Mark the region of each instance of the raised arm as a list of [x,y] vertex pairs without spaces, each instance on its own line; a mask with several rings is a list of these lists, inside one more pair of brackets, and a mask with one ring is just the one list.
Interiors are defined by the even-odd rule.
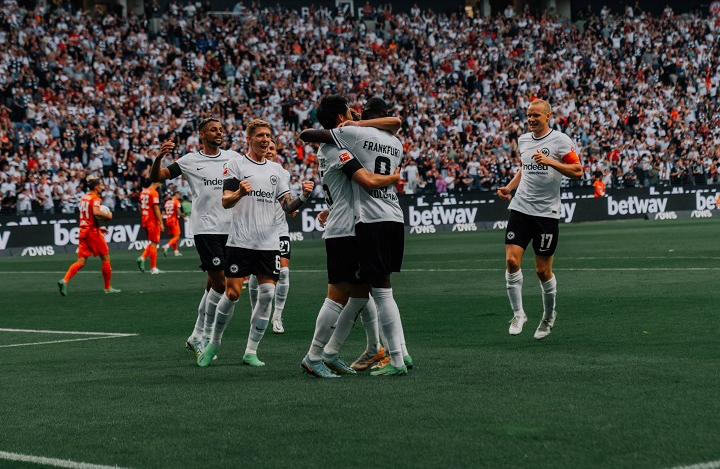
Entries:
[[291,198],[290,194],[286,193],[280,201],[281,206],[287,214],[291,214],[300,208],[304,202],[308,200],[308,199],[312,193],[314,186],[314,181],[302,181],[302,192],[299,197]]
[[252,191],[252,185],[246,180],[240,181],[234,178],[224,180],[223,185],[222,205],[225,209],[229,209],[235,206],[240,199]]
[[152,164],[150,176],[151,181],[156,182],[162,182],[171,178],[171,171],[167,168],[162,168],[161,166],[164,155],[170,153],[174,150],[175,146],[174,142],[171,140],[167,140],[162,144],[159,152]]

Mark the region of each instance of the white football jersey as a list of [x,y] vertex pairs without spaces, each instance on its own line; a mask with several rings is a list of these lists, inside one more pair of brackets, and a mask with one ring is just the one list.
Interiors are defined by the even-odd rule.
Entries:
[[334,145],[322,144],[319,149],[317,156],[319,163],[326,203],[328,207],[329,214],[323,235],[324,239],[355,236],[355,223],[353,203],[353,193],[352,182],[342,170],[345,164],[354,159],[353,155],[349,151],[340,149]]
[[222,196],[223,172],[229,161],[241,157],[236,151],[220,150],[219,155],[209,156],[201,152],[195,152],[189,153],[180,158],[176,162],[180,168],[192,191],[192,212],[190,216],[191,229],[193,234],[229,234],[231,225],[231,213],[222,207]]
[[[518,147],[520,154],[522,166],[521,179],[515,194],[510,203],[509,209],[518,211],[533,216],[559,219],[561,214],[560,186],[562,178],[562,174],[546,165],[537,164],[532,158],[537,150],[558,161],[568,163],[577,158],[575,151],[575,145],[571,138],[559,131],[552,130],[542,138],[535,138],[531,132],[521,135],[518,140]],[[565,160],[566,156],[570,160]]]
[[[287,220],[287,214],[278,203],[276,206],[276,222],[279,228],[279,236],[289,236],[289,228]],[[289,172],[282,167],[283,166],[278,164],[281,169],[282,177],[287,186],[289,187],[291,177]]]
[[[349,150],[367,171],[385,175],[393,174],[400,165],[403,157],[403,148],[401,142],[394,136],[388,132],[370,127],[362,127],[350,126],[330,130],[338,148]],[[404,217],[395,187],[391,186],[367,191],[356,184],[352,184],[354,200],[355,223],[373,223],[387,221],[404,223]]]
[[289,192],[289,187],[283,176],[283,168],[278,164],[265,160],[261,164],[245,155],[231,160],[225,169],[224,180],[235,179],[241,182],[247,180],[252,186],[251,192],[240,199],[234,207],[227,211],[232,213],[232,227],[230,231],[227,246],[258,250],[270,251],[279,249],[279,227],[277,223],[277,209],[280,199]]

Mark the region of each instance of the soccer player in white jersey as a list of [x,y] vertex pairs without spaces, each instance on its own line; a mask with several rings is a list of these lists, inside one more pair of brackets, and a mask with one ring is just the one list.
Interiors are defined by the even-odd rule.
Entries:
[[[324,353],[334,330],[343,329],[345,338],[353,326],[361,307],[353,307],[347,320],[340,318],[347,315],[345,307],[352,301],[351,296],[359,296],[363,291],[367,293],[367,282],[358,277],[359,263],[355,233],[352,181],[368,190],[377,189],[399,182],[399,174],[395,173],[390,175],[372,174],[362,167],[350,152],[342,150],[331,144],[322,144],[318,156],[328,211],[322,213],[328,217],[323,219],[325,229],[323,236],[326,248],[328,279],[328,294],[318,314],[311,347],[301,363],[301,368],[309,374],[323,378],[337,377],[330,370],[343,374],[351,374],[356,372],[344,363],[337,353],[330,356]],[[329,96],[322,99],[317,108],[318,120],[325,129],[331,129],[353,118],[346,99],[341,96]],[[366,361],[371,364],[382,358],[384,351],[379,345],[377,326],[377,314],[372,303],[362,313],[368,341]],[[400,128],[401,121],[395,117],[360,124],[377,126],[395,132]],[[309,141],[325,138],[329,142],[333,141],[327,131],[305,130],[300,137]],[[366,294],[364,302],[368,303]]]
[[[359,276],[368,281],[386,339],[391,362],[370,374],[377,376],[407,375],[408,366],[412,368],[412,360],[407,351],[398,307],[393,296],[390,280],[391,273],[400,271],[404,250],[404,216],[393,184],[375,190],[352,185],[356,240],[359,259]],[[318,135],[315,141],[332,142],[339,148],[348,150],[364,168],[373,173],[383,175],[393,175],[403,159],[402,143],[390,133],[371,127],[360,127],[350,120],[344,126],[326,131],[315,131],[327,133]],[[380,98],[371,98],[363,109],[363,120],[387,116],[387,104]],[[361,295],[353,294],[345,309],[356,308],[354,314],[368,304],[368,288]],[[339,322],[333,337],[342,333]],[[340,335],[340,344],[346,338]],[[332,354],[335,350],[325,351]]]
[[170,140],[163,143],[151,169],[151,181],[159,182],[175,178],[183,174],[192,192],[192,210],[190,221],[195,243],[201,261],[200,268],[208,274],[203,296],[199,304],[195,326],[193,331],[186,341],[186,348],[194,353],[196,358],[201,355],[205,340],[210,334],[215,317],[216,308],[225,290],[224,262],[227,239],[231,223],[231,214],[222,208],[222,181],[224,168],[233,159],[242,157],[238,152],[219,149],[223,142],[224,130],[220,120],[213,118],[205,118],[198,124],[199,138],[203,149],[186,154],[167,167],[161,168],[161,162],[164,155],[172,152],[176,145]]
[[[283,209],[278,205],[276,205],[276,221],[279,227],[280,266],[281,265],[279,278],[276,286],[274,302],[274,307],[272,315],[272,328],[274,333],[279,334],[284,333],[282,315],[287,298],[290,284],[289,273],[289,267],[291,255],[291,248],[287,215]],[[248,290],[251,303],[251,308],[254,309],[256,303],[258,292],[258,282],[257,278],[254,274],[249,277],[248,284]],[[277,150],[275,142],[272,139],[268,146],[266,155],[266,159],[277,164]],[[290,185],[290,173],[283,168],[282,173],[286,184]]]
[[[531,132],[519,136],[518,144],[522,167],[507,186],[500,187],[497,192],[501,199],[510,200],[510,214],[505,236],[506,260],[506,286],[513,314],[509,330],[510,335],[519,335],[527,318],[522,302],[523,275],[521,269],[522,257],[531,240],[535,254],[536,273],[541,283],[543,306],[543,317],[533,337],[539,341],[549,335],[556,319],[556,279],[552,271],[553,258],[557,246],[561,211],[560,188],[562,176],[579,179],[583,173],[580,161],[575,151],[575,144],[569,136],[548,127],[553,112],[548,102],[538,99],[530,104],[527,111],[527,121]],[[514,198],[511,192],[517,189]]]
[[265,366],[257,357],[257,349],[269,322],[271,307],[280,273],[279,228],[276,222],[276,204],[280,204],[285,213],[290,214],[297,210],[311,195],[314,185],[312,181],[302,181],[302,194],[292,199],[287,182],[283,178],[283,167],[264,158],[271,140],[271,125],[262,120],[256,119],[249,122],[246,127],[246,138],[249,150],[247,154],[229,162],[224,172],[222,206],[232,213],[232,223],[227,245],[227,252],[225,268],[226,290],[218,305],[215,322],[209,342],[197,360],[197,364],[202,367],[209,366],[221,344],[223,333],[232,316],[241,292],[244,277],[254,274],[258,277],[258,299],[251,316],[249,336],[242,364],[253,366]]

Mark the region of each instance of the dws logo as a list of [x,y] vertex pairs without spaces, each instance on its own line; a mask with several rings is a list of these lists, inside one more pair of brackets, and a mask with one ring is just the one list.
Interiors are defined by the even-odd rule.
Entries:
[[24,248],[21,253],[21,257],[29,256],[31,257],[46,256],[50,256],[55,254],[53,246],[49,245],[48,246],[44,246],[28,247]]

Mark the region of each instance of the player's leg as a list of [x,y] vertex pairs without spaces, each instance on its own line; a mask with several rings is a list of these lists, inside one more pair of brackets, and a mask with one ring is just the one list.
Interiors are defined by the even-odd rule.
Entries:
[[338,318],[343,309],[344,305],[348,300],[350,284],[338,282],[332,284],[328,284],[328,293],[318,314],[314,333],[310,348],[307,354],[303,359],[301,363],[301,368],[307,373],[317,377],[326,378],[339,377],[329,370],[322,358],[323,351],[332,334]]
[[[279,278],[276,288],[275,297],[275,307],[272,318],[273,326],[273,332],[280,334],[284,333],[284,329],[282,319],[282,315],[288,295],[290,282],[289,275],[289,266],[281,266]],[[281,263],[282,265],[283,259],[282,258]]]
[[370,298],[365,307],[361,310],[360,315],[363,326],[365,330],[367,339],[366,348],[361,356],[356,359],[350,366],[354,371],[363,371],[383,360],[386,354],[385,348],[381,346],[380,338],[381,332],[378,319],[377,308],[374,299]]
[[206,283],[206,288],[198,306],[196,321],[191,335],[186,339],[186,348],[194,353],[196,360],[202,352],[203,348],[204,331],[205,311],[207,307],[207,299],[210,289],[209,280]]
[[343,309],[339,315],[334,330],[330,339],[324,349],[323,359],[328,367],[335,372],[342,374],[354,374],[357,372],[353,368],[349,366],[340,358],[339,353],[340,348],[349,335],[362,309],[365,308],[369,301],[367,296],[368,292],[368,287],[366,283],[361,286],[353,286],[351,295]]
[[[104,282],[104,292],[107,294],[119,293],[122,291],[111,287],[112,270],[110,260],[109,252],[100,255],[101,261],[101,270]],[[102,242],[105,246],[105,250],[107,251],[107,246],[103,238]]]
[[231,320],[242,289],[242,277],[236,278],[231,278],[226,276],[226,289],[217,305],[216,316],[209,342],[197,360],[197,364],[202,367],[210,365],[221,345],[224,332]]
[[532,232],[527,225],[532,222],[528,216],[516,211],[511,211],[505,235],[506,265],[505,277],[506,283],[506,288],[511,308],[513,312],[513,317],[510,322],[509,334],[516,335],[521,333],[524,325],[527,321],[527,316],[524,310],[522,298],[523,280],[523,274],[521,269],[522,259],[526,248],[532,238]]
[[[193,335],[199,335],[203,337],[200,354],[209,343],[216,317],[216,313],[220,302],[223,298],[226,290],[226,281],[223,269],[225,264],[227,235],[204,235],[195,235],[195,245],[201,261],[200,268],[208,273],[205,288],[207,295],[205,301],[204,312],[201,312],[202,300],[199,307],[196,327],[202,315],[202,335],[193,331]],[[224,305],[225,314],[227,314],[228,305]]]
[[557,246],[559,230],[559,220],[539,219],[538,223],[541,234],[534,239],[533,246],[535,252],[536,272],[541,285],[543,304],[543,316],[534,336],[535,339],[540,340],[548,336],[553,328],[557,314],[555,309],[557,290],[557,282],[552,270],[552,266],[554,258],[554,253]]
[[58,281],[58,285],[61,296],[67,296],[67,286],[69,282],[77,273],[81,269],[85,266],[87,259],[91,254],[84,246],[84,240],[80,240],[78,259],[68,269],[64,277]]
[[284,236],[280,238],[280,275],[276,286],[275,299],[275,306],[272,317],[273,328],[273,332],[279,334],[284,333],[284,329],[282,319],[282,315],[288,295],[290,283],[289,274],[289,266],[291,254],[291,247],[289,237]]
[[395,300],[390,280],[390,272],[400,272],[404,251],[404,228],[403,223],[385,222],[367,224],[361,223],[356,225],[361,277],[370,279],[371,293],[377,307],[379,321],[387,340],[387,347],[391,362],[384,367],[370,373],[375,376],[385,375],[389,376],[407,374],[407,368],[403,361],[402,328],[399,308]]
[[243,357],[243,363],[252,366],[263,366],[264,362],[260,361],[257,357],[257,351],[259,344],[263,337],[269,323],[273,299],[275,292],[275,283],[273,279],[263,275],[259,275],[258,282],[258,300],[252,312],[248,337],[245,353]]
[[277,274],[280,261],[280,251],[254,251],[252,270],[258,278],[258,299],[252,313],[247,344],[242,363],[252,366],[261,366],[265,365],[257,358],[257,350],[269,323],[272,305],[275,294],[275,288],[279,275]]
[[251,311],[254,309],[257,303],[258,291],[258,281],[257,276],[254,274],[247,277],[247,288],[251,307]]

